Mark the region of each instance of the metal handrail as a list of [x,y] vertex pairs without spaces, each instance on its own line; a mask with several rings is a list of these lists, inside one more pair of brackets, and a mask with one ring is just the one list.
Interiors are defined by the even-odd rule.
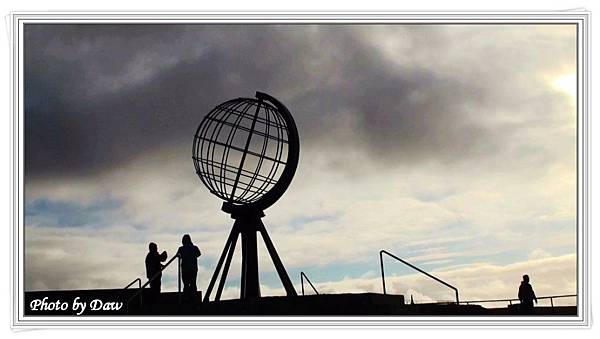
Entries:
[[122,289],[124,289],[125,290],[132,286],[135,282],[138,282],[138,288],[141,288],[141,279],[139,278],[137,278],[134,280]]
[[178,258],[178,302],[181,303],[181,256],[178,254],[176,254],[156,273],[145,283],[141,286],[140,286],[138,291],[131,297],[127,300],[126,304],[128,309],[129,304],[133,298],[135,298],[138,294],[142,294],[144,288],[157,278],[162,272],[164,270],[173,262],[175,258]]
[[382,280],[383,288],[383,293],[386,294],[385,276],[384,271],[383,258],[383,254],[386,254],[391,257],[416,270],[421,273],[446,286],[454,290],[456,298],[456,303],[458,304],[460,303],[459,298],[459,294],[458,289],[442,280],[430,274],[419,268],[400,258],[385,250],[381,250],[379,254],[380,258],[380,263]]
[[[509,299],[498,299],[476,300],[471,300],[459,302],[462,304],[467,304],[465,305],[481,303],[498,302],[504,302],[508,301],[511,306],[513,301],[519,301],[519,299],[517,298],[513,298]],[[535,298],[538,300],[546,299],[550,299],[552,309],[554,305],[553,301],[554,299],[570,297],[577,297],[577,294],[570,294],[568,295],[558,295],[539,297]]]
[[[138,284],[138,289],[139,291],[142,287],[141,280],[139,277],[133,280],[133,281],[123,288],[123,290],[127,290],[130,287],[137,282]],[[140,294],[140,306],[141,308],[143,304],[142,295],[144,294]]]
[[304,290],[304,279],[306,279],[308,283],[309,283],[313,290],[317,295],[319,294],[318,292],[310,280],[303,271],[300,273],[301,279],[301,283],[302,293],[303,297],[305,295]]

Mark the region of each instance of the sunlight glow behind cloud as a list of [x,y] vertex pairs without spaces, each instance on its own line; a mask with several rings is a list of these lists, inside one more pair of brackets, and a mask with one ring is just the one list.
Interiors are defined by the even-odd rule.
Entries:
[[573,101],[576,99],[577,91],[577,78],[575,73],[568,73],[558,77],[553,80],[552,84],[556,89],[568,94]]

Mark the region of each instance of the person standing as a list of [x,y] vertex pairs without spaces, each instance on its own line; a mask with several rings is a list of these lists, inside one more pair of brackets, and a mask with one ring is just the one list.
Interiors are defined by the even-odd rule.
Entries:
[[156,295],[160,293],[161,289],[161,284],[162,272],[161,272],[163,265],[160,263],[163,262],[167,259],[167,253],[168,252],[164,251],[159,255],[158,250],[156,243],[151,242],[149,245],[149,251],[145,259],[146,273],[148,279],[153,278],[157,273],[158,275],[155,279],[150,282],[150,289],[152,293]]
[[190,235],[185,234],[182,239],[182,246],[179,248],[177,253],[181,259],[181,277],[183,285],[183,292],[187,299],[192,299],[197,291],[196,283],[198,267],[197,259],[201,254],[199,248],[193,244]]
[[520,306],[522,314],[533,314],[534,307],[533,302],[534,300],[537,305],[537,298],[533,289],[529,282],[529,275],[523,275],[523,280],[520,285],[518,295],[520,302]]

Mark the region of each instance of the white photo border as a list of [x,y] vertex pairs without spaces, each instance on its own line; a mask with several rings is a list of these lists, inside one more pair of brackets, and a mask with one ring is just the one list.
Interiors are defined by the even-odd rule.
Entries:
[[[11,136],[11,150],[10,261],[11,325],[14,329],[21,328],[206,328],[397,328],[467,328],[472,327],[551,328],[590,327],[590,246],[591,242],[589,224],[590,166],[589,157],[590,135],[589,111],[590,107],[590,50],[589,46],[590,12],[585,10],[571,11],[507,11],[485,12],[243,12],[14,12],[10,14],[8,27],[11,50],[10,60],[11,70]],[[494,316],[272,316],[154,316],[150,317],[108,316],[24,316],[24,241],[23,207],[24,179],[24,127],[23,26],[29,23],[109,23],[230,24],[553,24],[577,24],[577,252],[577,316],[540,316],[536,317]]]

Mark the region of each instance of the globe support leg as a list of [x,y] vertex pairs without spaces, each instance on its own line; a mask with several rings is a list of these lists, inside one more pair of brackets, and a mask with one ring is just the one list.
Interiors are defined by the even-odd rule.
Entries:
[[237,224],[234,224],[233,228],[235,229],[233,238],[229,246],[226,260],[224,265],[216,295],[215,296],[215,300],[220,300],[225,283],[232,259],[236,246],[239,233],[239,228]]
[[259,229],[271,258],[286,292],[287,296],[297,296],[297,292],[296,292],[294,287],[273,244],[264,225],[260,219],[259,221]]
[[231,248],[231,244],[235,236],[236,240],[238,235],[239,231],[238,227],[235,227],[235,223],[231,231],[227,240],[224,248],[220,258],[218,262],[204,297],[203,302],[210,302],[210,295],[221,270],[225,257],[230,250],[233,251],[235,247]]
[[216,282],[220,274],[220,278],[214,301],[220,300],[237,242],[239,236],[241,238],[242,262],[241,269],[240,299],[258,298],[261,296],[259,280],[258,262],[257,233],[260,233],[286,292],[287,296],[297,296],[297,293],[288,275],[269,235],[261,219],[264,214],[258,213],[249,215],[247,214],[234,216],[235,221],[220,258],[218,262],[210,282],[203,300],[205,302],[209,302],[211,293]]
[[257,235],[256,225],[253,223],[245,223],[245,228],[242,232],[242,287],[240,293],[240,299],[256,298],[260,297],[260,290],[258,270]]

